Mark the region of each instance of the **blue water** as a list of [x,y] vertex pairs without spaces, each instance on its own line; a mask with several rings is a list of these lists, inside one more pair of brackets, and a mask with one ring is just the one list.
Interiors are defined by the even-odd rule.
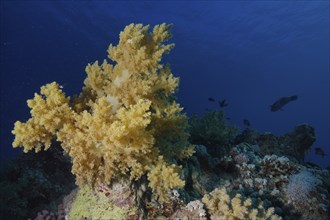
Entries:
[[[297,124],[308,123],[316,129],[317,139],[313,147],[321,147],[328,156],[321,157],[312,151],[307,155],[306,160],[315,162],[324,167],[330,164],[329,92],[329,1],[264,1],[218,1],[214,2],[180,1],[138,1],[117,2],[97,1],[1,1],[1,61],[0,65],[1,83],[0,159],[10,158],[21,149],[11,149],[12,136],[11,131],[16,120],[24,121],[29,118],[29,110],[26,104],[26,100],[33,97],[34,92],[39,92],[40,86],[55,80],[62,85],[67,95],[72,95],[80,92],[85,75],[84,70],[86,64],[108,57],[106,51],[110,43],[118,44],[119,32],[127,25],[133,22],[154,25],[165,22],[174,24],[172,41],[176,44],[175,49],[164,59],[171,64],[173,74],[181,78],[179,101],[189,114],[195,113],[202,114],[206,108],[219,109],[218,105],[208,101],[208,96],[218,100],[227,99],[228,105],[226,112],[232,123],[244,128],[242,121],[245,117],[251,121],[251,127],[263,132],[269,131],[277,135],[291,131]],[[298,95],[298,100],[285,106],[283,111],[271,112],[269,106],[281,96]]]

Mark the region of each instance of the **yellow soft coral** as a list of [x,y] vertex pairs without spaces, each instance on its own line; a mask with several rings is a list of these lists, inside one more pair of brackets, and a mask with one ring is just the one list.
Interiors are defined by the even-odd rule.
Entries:
[[40,151],[43,145],[47,149],[50,147],[52,139],[58,130],[62,128],[63,124],[70,123],[73,113],[68,103],[70,98],[66,98],[64,93],[60,89],[57,83],[54,82],[41,87],[40,95],[36,93],[33,99],[27,101],[28,105],[31,109],[31,118],[25,123],[17,121],[15,124],[15,128],[13,132],[15,139],[13,143],[14,147],[20,146],[24,146],[24,152],[34,149],[36,152]]
[[183,187],[185,182],[181,180],[179,175],[178,174],[179,167],[173,164],[169,165],[170,164],[165,163],[162,156],[160,156],[157,162],[157,163],[151,170],[148,174],[148,179],[150,183],[150,186],[159,198],[157,199],[161,202],[167,201],[169,198],[170,192],[168,192],[168,189],[171,189],[175,187]]
[[[141,24],[130,24],[120,34],[120,40],[117,46],[110,45],[108,51],[109,57],[115,64],[111,64],[104,60],[101,65],[97,62],[87,65],[86,70],[87,75],[81,94],[72,98],[66,97],[57,83],[51,83],[41,87],[41,95],[35,94],[34,99],[28,101],[28,105],[31,109],[31,117],[26,123],[16,122],[13,132],[15,139],[13,143],[14,147],[23,146],[25,152],[31,150],[40,151],[43,146],[46,151],[50,146],[52,140],[58,141],[67,153],[71,156],[73,164],[72,171],[76,176],[77,183],[82,186],[87,183],[94,185],[98,183],[111,183],[114,179],[125,177],[131,180],[137,180],[147,175],[152,189],[162,200],[166,200],[167,191],[176,187],[181,187],[185,184],[179,177],[180,168],[172,163],[193,155],[193,146],[188,144],[187,117],[181,113],[182,109],[179,104],[175,102],[174,94],[178,87],[179,79],[172,75],[169,65],[164,65],[160,62],[164,53],[168,53],[174,45],[165,43],[171,36],[169,30],[171,26],[166,24],[156,25],[150,33],[149,27]],[[157,186],[156,181],[161,179],[163,186]]]

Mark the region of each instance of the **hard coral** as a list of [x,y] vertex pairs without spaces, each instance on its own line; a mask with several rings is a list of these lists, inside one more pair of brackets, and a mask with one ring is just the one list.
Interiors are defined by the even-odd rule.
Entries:
[[290,176],[289,182],[287,186],[286,191],[287,196],[290,201],[295,203],[300,204],[306,203],[310,193],[314,190],[316,190],[315,187],[322,182],[310,173],[310,172],[306,171],[302,171],[302,172]]
[[236,194],[233,198],[228,194],[225,188],[217,188],[209,194],[204,196],[202,200],[208,210],[210,214],[210,219],[230,219],[234,220],[245,219],[251,219],[255,220],[260,219],[267,220],[265,219],[274,220],[283,219],[274,213],[274,208],[270,208],[266,209],[260,203],[258,206],[254,206],[251,199],[243,199],[241,194]]
[[301,219],[306,220],[304,219],[312,220],[316,219],[319,220],[328,219],[327,215],[329,215],[329,194],[324,188],[322,179],[314,175],[311,171],[315,172],[317,170],[304,170],[297,174],[291,175],[288,183],[285,189],[285,193],[288,200],[288,203],[293,205],[294,209],[301,217]]
[[[187,122],[187,117],[181,113],[182,108],[175,101],[174,93],[178,87],[179,79],[172,75],[169,65],[164,66],[161,62],[162,56],[170,51],[174,45],[165,43],[171,36],[169,30],[171,26],[166,24],[156,25],[150,33],[149,27],[141,24],[130,24],[120,34],[120,40],[117,46],[110,45],[108,50],[109,58],[116,64],[110,64],[105,59],[101,65],[97,62],[86,66],[87,77],[81,94],[72,98],[66,96],[58,84],[54,82],[41,87],[41,94],[35,94],[34,99],[28,100],[28,105],[31,109],[31,117],[26,123],[16,122],[13,132],[15,139],[13,143],[14,147],[23,146],[25,152],[33,149],[37,152],[43,148],[47,150],[51,145],[51,141],[55,139],[60,142],[64,150],[71,156],[73,164],[72,171],[76,176],[76,182],[81,186],[87,183],[94,185],[103,183],[110,184],[114,179],[124,177],[131,180],[137,180],[146,175],[151,183],[150,187],[161,199],[166,200],[168,191],[173,188],[183,186],[183,182],[179,177],[179,166],[175,165],[175,161],[191,156],[194,148],[188,143]],[[164,185],[159,189],[153,182],[161,177]],[[165,178],[158,174],[164,174],[168,177],[175,177],[175,179]]]

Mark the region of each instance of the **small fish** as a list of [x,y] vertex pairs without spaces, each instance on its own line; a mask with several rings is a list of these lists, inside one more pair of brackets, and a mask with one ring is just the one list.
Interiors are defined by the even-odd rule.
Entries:
[[66,85],[67,87],[67,83],[63,83],[65,84],[60,84],[59,87],[61,89],[63,89]]
[[212,102],[215,102],[215,99],[211,97],[210,98],[209,96],[208,101]]
[[316,155],[320,155],[322,157],[326,156],[328,154],[325,154],[322,148],[318,147],[315,148],[315,153]]
[[218,101],[219,105],[221,108],[224,107],[228,106],[228,103],[226,103],[226,99],[221,100],[223,101]]
[[251,124],[249,120],[248,119],[244,119],[243,122],[244,125],[249,127]]
[[280,110],[284,111],[283,110],[282,107],[290,102],[298,99],[298,96],[296,95],[291,96],[283,97],[279,99],[270,106],[271,107],[271,111],[274,112]]

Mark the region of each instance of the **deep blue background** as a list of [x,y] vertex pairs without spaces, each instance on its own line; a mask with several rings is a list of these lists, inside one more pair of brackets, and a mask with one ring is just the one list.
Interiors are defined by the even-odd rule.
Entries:
[[[249,118],[253,127],[262,132],[270,131],[276,134],[282,134],[291,130],[300,123],[308,123],[316,128],[317,140],[314,146],[323,148],[328,156],[323,158],[312,152],[307,156],[307,160],[316,162],[324,166],[329,165],[330,144],[329,139],[329,82],[329,1],[264,1],[219,1],[215,2],[169,1],[143,2],[129,1],[125,2],[85,1],[1,1],[1,84],[0,159],[11,157],[16,152],[10,147],[13,137],[10,132],[16,119],[23,121],[29,118],[29,110],[26,104],[26,100],[33,97],[34,92],[39,92],[40,86],[53,81],[57,81],[64,86],[64,90],[68,96],[80,92],[85,75],[84,70],[86,64],[98,60],[102,61],[107,55],[106,51],[110,43],[117,44],[119,33],[127,25],[133,22],[153,25],[165,22],[174,24],[172,41],[177,45],[165,60],[171,63],[173,73],[181,78],[179,101],[186,109],[188,113],[203,113],[205,108],[218,109],[217,104],[208,102],[207,97],[228,100],[227,115],[231,118],[231,122],[243,127],[242,118]],[[271,112],[268,106],[281,96],[299,95],[298,101],[291,103],[284,107],[285,111]]]

